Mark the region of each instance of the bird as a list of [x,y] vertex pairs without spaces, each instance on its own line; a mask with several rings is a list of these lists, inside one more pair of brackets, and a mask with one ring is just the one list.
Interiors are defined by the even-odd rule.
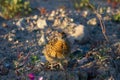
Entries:
[[62,68],[64,71],[64,66],[62,65],[66,64],[67,65],[69,59],[70,51],[70,47],[69,42],[67,38],[65,33],[63,32],[61,32],[59,37],[53,39],[48,42],[43,50],[43,53],[46,58],[46,60],[51,64],[51,68],[53,64],[59,64],[61,70]]

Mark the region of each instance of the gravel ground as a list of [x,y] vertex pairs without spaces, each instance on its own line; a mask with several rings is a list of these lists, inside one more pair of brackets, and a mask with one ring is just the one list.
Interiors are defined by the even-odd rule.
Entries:
[[[115,10],[118,11],[120,10],[119,7],[115,9],[111,9],[109,13],[105,12],[104,14],[101,14],[103,18],[104,23],[106,27],[106,34],[109,40],[109,44],[108,41],[107,43],[102,33],[99,21],[94,13],[88,10],[84,10],[78,11],[74,10],[74,9],[71,2],[67,0],[31,0],[31,4],[33,8],[41,9],[41,7],[43,7],[47,10],[47,14],[40,14],[40,10],[34,10],[32,14],[27,17],[20,18],[16,19],[6,20],[0,17],[0,80],[29,80],[28,75],[29,73],[33,73],[36,80],[39,78],[42,78],[38,80],[58,80],[59,76],[61,78],[59,80],[119,80],[120,78],[120,71],[119,66],[120,58],[119,60],[120,50],[120,23],[114,22],[111,19],[111,15]],[[52,38],[58,36],[57,30],[58,31],[63,31],[68,32],[66,33],[70,35],[73,34],[71,30],[75,30],[74,25],[77,27],[77,25],[82,25],[86,27],[84,28],[89,30],[88,31],[84,31],[85,36],[79,39],[81,40],[75,43],[72,43],[72,50],[74,51],[71,51],[74,56],[71,57],[74,58],[70,61],[68,69],[65,71],[54,70],[52,71],[46,67],[45,61],[44,57],[42,53],[43,48],[46,43],[43,38],[43,42],[41,42],[41,38],[43,35],[44,30],[46,34],[45,37],[46,37],[48,41]],[[103,1],[96,0],[92,2],[97,6],[99,4],[103,6],[107,6],[108,4]],[[40,19],[45,19],[45,23],[38,23],[36,22]],[[84,12],[88,12],[87,17],[84,16]],[[60,24],[54,20],[61,20]],[[47,28],[43,26],[47,24]],[[83,38],[88,38],[86,39],[88,40],[84,39]],[[65,22],[66,20],[66,23],[62,23]],[[56,14],[53,13],[55,12]]]

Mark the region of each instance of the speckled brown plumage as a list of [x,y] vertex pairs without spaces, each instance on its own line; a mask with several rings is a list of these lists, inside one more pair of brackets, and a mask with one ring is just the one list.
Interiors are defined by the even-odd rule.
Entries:
[[70,50],[69,42],[66,38],[65,33],[64,35],[62,32],[61,37],[53,39],[54,40],[49,41],[48,45],[47,43],[43,51],[44,54],[49,63],[53,64],[56,63],[60,63],[60,67],[63,63],[67,63],[69,58]]

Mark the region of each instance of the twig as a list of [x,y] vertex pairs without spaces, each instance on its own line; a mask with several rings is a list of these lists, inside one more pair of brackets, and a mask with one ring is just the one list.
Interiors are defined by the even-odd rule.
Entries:
[[101,25],[102,32],[107,42],[109,42],[108,38],[106,34],[106,30],[104,22],[102,19],[102,18],[100,14],[96,12],[96,15],[100,22],[100,27]]
[[23,66],[25,64],[27,60],[30,55],[30,51],[24,59]]
[[88,6],[89,4],[90,8],[92,8],[92,9],[95,13],[100,23],[100,26],[102,30],[103,35],[108,43],[109,41],[109,40],[106,34],[106,31],[104,21],[102,20],[102,16],[97,12],[92,4],[88,3]]
[[27,61],[27,60],[30,55],[30,51],[25,57],[23,62],[21,63],[23,64],[15,69],[17,70],[23,66],[24,66]]
[[0,66],[2,63],[2,62],[6,60],[8,58],[4,57],[0,62]]

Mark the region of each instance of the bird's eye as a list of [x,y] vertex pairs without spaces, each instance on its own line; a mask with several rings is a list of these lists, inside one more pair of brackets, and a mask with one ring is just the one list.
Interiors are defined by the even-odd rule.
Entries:
[[62,43],[61,47],[63,50],[64,47]]

